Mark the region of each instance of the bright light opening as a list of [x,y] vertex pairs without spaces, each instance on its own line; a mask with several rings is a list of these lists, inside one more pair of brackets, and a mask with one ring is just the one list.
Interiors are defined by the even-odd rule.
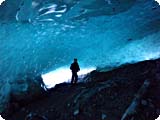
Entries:
[[6,120],[2,118],[0,114],[0,120]]
[[[53,71],[43,74],[42,75],[43,81],[47,88],[51,88],[55,86],[57,84],[63,83],[65,82],[69,83],[71,80],[71,74],[72,76],[70,69],[67,67],[63,67],[59,68]],[[81,68],[81,69],[78,73],[79,78],[81,78],[85,76],[85,74],[86,74],[96,69],[97,68],[91,67],[89,68]]]
[[154,0],[157,1],[160,5],[160,0]]
[[149,60],[158,58],[160,55],[160,53],[158,52],[154,52],[156,53],[147,53],[147,54],[144,58],[145,60]]
[[2,2],[6,0],[0,0],[0,6]]
[[160,116],[156,119],[154,120],[160,120]]

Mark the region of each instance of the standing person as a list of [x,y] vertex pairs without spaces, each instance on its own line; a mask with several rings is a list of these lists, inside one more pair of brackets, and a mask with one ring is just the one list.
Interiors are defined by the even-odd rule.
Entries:
[[71,84],[76,84],[78,80],[78,77],[77,72],[81,70],[80,69],[76,58],[74,58],[74,62],[71,64],[70,68],[72,72]]

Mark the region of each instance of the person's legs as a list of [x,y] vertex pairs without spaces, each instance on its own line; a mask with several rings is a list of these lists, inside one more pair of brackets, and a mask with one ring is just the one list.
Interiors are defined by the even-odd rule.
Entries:
[[72,72],[71,84],[75,83],[74,82],[74,73]]
[[75,74],[75,84],[76,84],[78,80],[78,76],[76,72]]

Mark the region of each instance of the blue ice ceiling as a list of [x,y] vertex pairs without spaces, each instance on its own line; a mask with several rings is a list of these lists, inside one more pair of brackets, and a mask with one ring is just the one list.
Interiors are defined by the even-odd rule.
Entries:
[[68,68],[74,57],[77,57],[82,68],[93,67],[97,67],[114,66],[129,62],[130,63],[159,57],[160,45],[160,8],[157,2],[150,0],[54,0],[6,0],[0,7],[0,67],[1,85],[5,86],[7,80],[10,84],[15,81],[17,77],[23,77],[26,73],[39,74],[44,73],[64,66]]

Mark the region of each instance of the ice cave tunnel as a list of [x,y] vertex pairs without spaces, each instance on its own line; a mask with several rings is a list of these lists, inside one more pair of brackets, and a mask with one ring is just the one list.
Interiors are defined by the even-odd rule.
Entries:
[[[63,82],[69,82],[71,75],[69,67],[74,57],[78,58],[81,69],[79,73],[80,76],[85,74],[97,68],[111,68],[123,64],[158,58],[160,54],[160,8],[158,2],[151,0],[89,0],[85,1],[77,0],[55,0],[54,2],[51,0],[7,0],[0,5],[0,74],[1,78],[0,87],[0,109],[2,109],[4,102],[8,99],[10,91],[19,93],[17,92],[25,91],[28,87],[28,83],[26,82],[26,78],[39,75],[42,76],[44,82],[48,88],[52,87],[56,84]],[[19,84],[18,80],[22,80],[24,83]]]

